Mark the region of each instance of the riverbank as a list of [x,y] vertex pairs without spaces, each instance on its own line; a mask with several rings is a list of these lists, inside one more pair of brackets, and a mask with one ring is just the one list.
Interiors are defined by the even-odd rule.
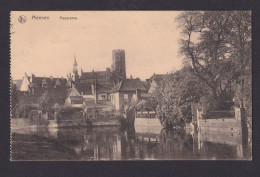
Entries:
[[61,119],[50,120],[46,120],[43,124],[40,122],[32,121],[31,119],[27,118],[15,118],[11,119],[11,130],[27,129],[30,130],[40,128],[63,128],[82,127],[96,127],[113,126],[117,126],[122,127],[120,126],[125,126],[125,119],[123,118],[106,118],[94,119],[88,120],[83,118],[65,119],[61,120]]

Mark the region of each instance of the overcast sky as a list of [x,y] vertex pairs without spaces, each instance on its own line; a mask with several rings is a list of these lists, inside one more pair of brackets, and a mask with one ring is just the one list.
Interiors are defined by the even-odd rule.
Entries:
[[[173,19],[181,12],[167,11],[119,11],[55,12],[11,12],[12,33],[11,38],[11,74],[14,79],[21,79],[26,71],[28,75],[33,73],[37,76],[43,76],[66,77],[67,73],[72,72],[74,52],[78,63],[78,71],[82,68],[85,72],[94,70],[99,71],[105,70],[105,68],[111,66],[113,49],[124,49],[126,54],[126,70],[128,78],[130,75],[144,79],[149,78],[153,73],[162,74],[169,72],[174,68],[178,69],[181,65],[181,59],[178,55],[178,46],[179,32],[176,28],[177,24]],[[48,16],[50,20],[33,20],[32,15],[39,16]],[[18,17],[23,14],[27,19],[24,24],[18,23]],[[77,17],[77,20],[60,20],[60,16],[67,17]]]

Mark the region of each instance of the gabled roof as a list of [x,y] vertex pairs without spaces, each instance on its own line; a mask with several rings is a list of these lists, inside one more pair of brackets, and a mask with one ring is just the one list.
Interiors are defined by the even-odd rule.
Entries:
[[67,89],[67,97],[74,96],[80,96],[80,95],[77,89],[75,88],[69,88],[71,89]]
[[167,74],[152,74],[154,75],[150,77],[150,80],[154,80],[157,84],[160,84],[162,80],[164,80],[167,76]]
[[95,78],[100,79],[105,79],[108,74],[108,72],[106,71],[96,71],[92,72],[83,72],[80,78],[81,80],[92,79],[97,79]]
[[38,85],[38,87],[41,87],[42,85],[42,83],[46,83],[48,87],[54,87],[55,84],[58,78],[59,81],[61,86],[65,86],[66,84],[66,79],[64,78],[59,78],[43,77],[32,77],[32,79],[31,83],[34,83]]
[[138,89],[139,90],[146,91],[146,89],[144,85],[141,80],[137,78],[138,79],[125,79],[123,80],[118,84],[114,87],[113,87],[111,91],[113,92],[126,91],[134,91]]
[[97,84],[98,92],[106,92],[111,90],[114,86],[114,84],[112,83],[99,83]]
[[15,84],[18,91],[19,90],[20,90],[21,85],[23,80],[21,79],[19,80],[13,80],[13,84]]
[[60,80],[61,79],[56,79],[55,86],[60,86],[61,85]]
[[92,88],[90,83],[76,83],[76,89],[77,89],[79,93],[83,93],[85,95],[92,95]]
[[153,79],[158,80],[159,79],[163,79],[168,75],[166,74],[154,74],[150,77],[151,81]]

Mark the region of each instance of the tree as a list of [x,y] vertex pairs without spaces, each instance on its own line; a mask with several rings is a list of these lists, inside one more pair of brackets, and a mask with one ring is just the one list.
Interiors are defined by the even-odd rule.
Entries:
[[[182,31],[183,38],[180,42],[181,48],[180,53],[185,56],[185,63],[198,78],[206,84],[209,89],[209,93],[216,102],[227,101],[231,101],[234,93],[231,86],[234,81],[240,84],[242,95],[243,95],[246,69],[250,61],[251,47],[251,15],[249,11],[211,11],[201,12],[195,11],[197,12],[185,12],[180,14],[176,19]],[[241,104],[243,104],[243,96],[241,97]],[[214,109],[219,109],[216,104]]]
[[161,94],[158,94],[158,99],[157,114],[162,124],[166,128],[171,128],[177,126],[183,126],[185,122],[189,123],[192,119],[191,108],[191,103],[199,101],[205,90],[204,85],[201,81],[192,74],[190,68],[185,67],[173,74],[167,75],[169,76],[165,80],[163,85],[162,83]]
[[16,85],[12,83],[11,88],[11,101],[12,115],[13,117],[16,116],[15,113],[17,109],[18,106],[19,108],[19,103],[17,89]]
[[155,97],[149,97],[151,98],[141,100],[137,102],[135,108],[139,111],[143,112],[144,111],[156,111],[156,108],[158,104],[157,98]]
[[54,104],[55,103],[54,96],[51,91],[48,90],[46,91],[38,98],[38,102],[41,108],[46,109],[51,108]]

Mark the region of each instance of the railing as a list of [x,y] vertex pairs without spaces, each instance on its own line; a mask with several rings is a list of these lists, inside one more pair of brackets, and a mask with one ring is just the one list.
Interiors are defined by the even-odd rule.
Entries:
[[[208,112],[205,116],[207,117],[204,117],[204,119],[224,119],[222,118],[229,119],[234,119],[235,117],[235,111],[233,110],[222,110],[218,111],[212,111]],[[203,118],[202,115],[202,111],[197,111],[197,116],[200,120],[201,119]]]
[[146,112],[136,112],[136,118],[147,118],[152,119],[156,118],[156,113],[154,112],[148,112],[150,113]]
[[231,110],[226,110],[228,111],[224,110],[226,111],[210,111],[207,115],[207,119],[214,119],[229,118],[235,118],[235,111]]
[[107,118],[107,119],[111,118],[115,118],[121,115],[121,114],[117,112],[107,111],[97,110],[99,111],[92,110],[91,111],[87,111],[86,116],[88,118],[93,118],[91,119],[100,118]]

